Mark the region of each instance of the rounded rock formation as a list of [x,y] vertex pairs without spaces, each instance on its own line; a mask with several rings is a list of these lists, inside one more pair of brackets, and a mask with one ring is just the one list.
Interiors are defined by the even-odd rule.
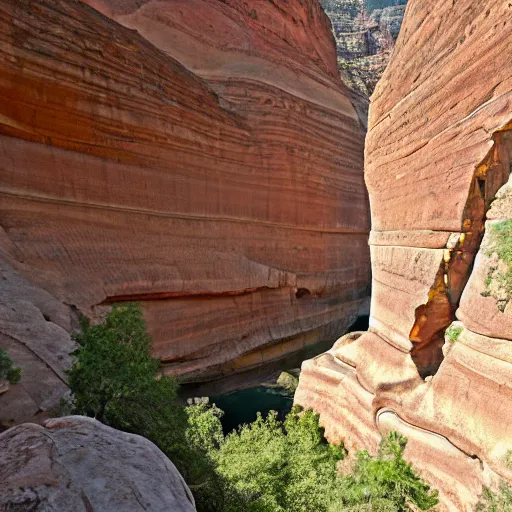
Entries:
[[32,511],[114,512],[148,510],[156,512],[195,512],[194,498],[173,463],[152,443],[143,437],[115,430],[93,419],[79,416],[71,416],[46,421],[45,425],[23,424],[10,429],[0,435],[0,509]]

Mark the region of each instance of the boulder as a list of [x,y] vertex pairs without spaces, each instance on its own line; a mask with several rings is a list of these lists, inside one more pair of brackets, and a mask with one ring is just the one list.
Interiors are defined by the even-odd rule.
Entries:
[[29,423],[16,426],[0,434],[0,506],[1,510],[45,511],[102,512],[141,511],[146,510],[166,512],[192,512],[196,510],[192,494],[174,465],[154,444],[142,437],[115,430],[93,419],[79,416],[72,416],[47,420],[44,426]]

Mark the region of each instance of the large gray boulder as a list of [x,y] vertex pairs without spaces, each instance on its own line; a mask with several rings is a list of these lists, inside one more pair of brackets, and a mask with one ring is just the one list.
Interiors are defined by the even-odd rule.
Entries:
[[53,512],[123,512],[140,511],[191,512],[196,511],[192,494],[174,465],[154,444],[142,437],[115,430],[93,419],[79,416],[46,420],[44,426],[28,423],[11,428],[0,435],[0,511]]

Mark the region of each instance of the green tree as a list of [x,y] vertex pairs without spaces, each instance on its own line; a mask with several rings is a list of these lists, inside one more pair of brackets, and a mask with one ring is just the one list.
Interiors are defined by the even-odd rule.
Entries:
[[19,382],[21,378],[21,369],[14,366],[12,361],[6,351],[0,349],[0,381],[7,380],[11,384],[15,384]]
[[351,473],[342,477],[336,490],[337,496],[335,501],[349,507],[348,510],[366,510],[362,506],[366,505],[369,510],[381,510],[403,512],[410,510],[409,504],[412,504],[421,510],[429,510],[438,503],[438,492],[433,490],[416,474],[411,465],[403,459],[403,453],[408,440],[395,432],[391,432],[382,442],[377,456],[371,456],[365,450],[357,453],[355,465]]
[[259,415],[256,421],[249,425],[245,425],[227,436],[216,457],[220,474],[231,484],[238,494],[239,504],[231,505],[228,511],[237,510],[264,512],[295,512],[326,511],[335,479],[337,462],[343,458],[344,453],[341,447],[328,444],[318,423],[318,416],[309,410],[299,415],[299,409],[295,407],[283,423],[277,420],[277,413],[271,412],[266,419]]
[[358,512],[403,512],[410,503],[425,511],[437,503],[437,497],[402,458],[406,440],[395,433],[385,440],[377,458],[361,451],[357,455],[354,470],[348,475],[338,477],[338,463],[345,457],[343,446],[328,445],[317,414],[295,407],[282,423],[273,411],[265,419],[259,414],[256,421],[224,437],[220,420],[223,412],[201,399],[186,407],[176,403],[178,386],[174,378],[159,375],[159,361],[151,357],[150,342],[141,310],[135,303],[113,307],[103,323],[92,325],[85,319],[82,323],[82,331],[74,337],[79,346],[74,353],[74,363],[69,373],[69,384],[74,397],[72,401],[73,413],[94,417],[115,428],[141,435],[153,441],[176,465],[194,494],[198,512],[336,512],[343,509]]
[[210,405],[208,399],[201,399],[185,408],[188,421],[188,426],[186,434],[188,442],[200,449],[205,453],[211,456],[215,451],[219,449],[224,440],[224,436],[220,419],[224,415],[223,411],[214,405]]
[[339,463],[344,457],[343,447],[327,444],[318,421],[318,416],[311,411],[301,412],[295,407],[283,423],[278,421],[275,412],[264,419],[259,415],[256,421],[228,435],[217,454],[218,471],[238,494],[238,502],[234,504],[228,500],[227,512],[324,512],[338,512],[342,510],[353,512],[404,512],[410,510],[409,504],[421,510],[429,510],[438,503],[437,491],[432,491],[403,458],[403,453],[407,440],[394,432],[382,441],[378,456],[371,456],[365,451],[357,452],[350,473],[339,476]]
[[175,464],[189,485],[195,496],[198,510],[217,512],[222,503],[222,487],[211,462],[204,452],[201,442],[195,444],[195,440],[204,439],[203,425],[208,418],[216,419],[212,412],[191,410],[187,412],[183,406],[176,404],[178,386],[175,378],[159,375],[159,361],[151,356],[150,343],[142,313],[137,304],[125,304],[113,308],[102,323],[93,326],[85,318],[82,322],[81,332],[73,337],[79,346],[74,353],[74,363],[69,372],[69,385],[73,395],[72,407],[74,413],[93,417],[114,428],[144,436],[156,444]]

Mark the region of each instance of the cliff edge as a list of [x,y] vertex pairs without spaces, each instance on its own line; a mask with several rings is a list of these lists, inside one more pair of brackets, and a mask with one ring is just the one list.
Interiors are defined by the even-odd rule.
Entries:
[[372,217],[371,248],[373,278],[370,331],[342,337],[329,352],[304,363],[295,402],[318,411],[331,441],[343,440],[352,448],[375,450],[382,434],[389,430],[399,430],[409,438],[406,454],[427,480],[439,489],[445,510],[471,510],[483,487],[501,478],[512,481],[510,462],[512,446],[512,336],[511,283],[512,211],[510,198],[512,94],[512,6],[508,3],[464,0],[457,2],[409,0],[401,33],[390,63],[372,98],[366,152],[365,177],[369,191]]

